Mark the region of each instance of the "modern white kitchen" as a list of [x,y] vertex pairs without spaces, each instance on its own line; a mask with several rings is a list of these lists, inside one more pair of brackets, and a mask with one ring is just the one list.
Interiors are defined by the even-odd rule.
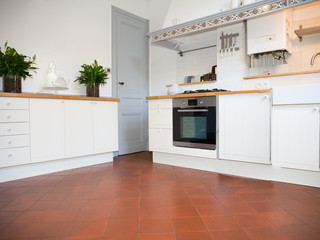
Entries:
[[[311,0],[225,0],[221,1],[203,0],[198,1],[184,0],[83,0],[79,1],[3,0],[0,4],[0,37],[1,57],[12,49],[24,54],[35,69],[21,78],[15,90],[7,90],[6,75],[0,58],[0,131],[0,239],[110,239],[148,240],[237,239],[282,239],[317,239],[319,231],[320,141],[320,2]],[[81,82],[89,67],[98,69],[104,81],[94,84],[99,95],[90,95],[88,82]]]

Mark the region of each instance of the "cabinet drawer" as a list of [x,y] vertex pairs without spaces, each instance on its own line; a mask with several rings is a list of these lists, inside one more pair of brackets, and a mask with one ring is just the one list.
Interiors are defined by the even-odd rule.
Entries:
[[0,100],[0,109],[29,109],[29,99],[27,98],[13,98],[1,97]]
[[150,129],[149,132],[149,149],[150,151],[165,152],[172,152],[173,148],[173,142],[172,138],[173,132],[172,134],[172,129]]
[[149,100],[149,109],[153,109],[166,108],[170,108],[171,110],[172,106],[172,99],[163,99],[161,100]]
[[29,134],[29,123],[0,123],[0,136],[9,135],[27,134]]
[[152,128],[172,128],[172,109],[150,109],[149,112],[149,127]]
[[9,148],[22,147],[29,146],[29,135],[17,135],[15,136],[0,136],[0,148]]
[[31,163],[30,162],[30,151],[29,147],[22,147],[22,148],[2,149],[0,149],[0,167],[5,167],[18,165]]
[[0,110],[0,122],[28,122],[29,120],[29,110]]

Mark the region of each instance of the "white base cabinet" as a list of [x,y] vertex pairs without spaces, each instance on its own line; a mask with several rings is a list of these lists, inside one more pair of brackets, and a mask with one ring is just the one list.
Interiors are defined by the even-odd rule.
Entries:
[[320,105],[289,105],[275,106],[273,107],[272,128],[272,164],[276,166],[299,169],[318,171],[319,169],[319,151],[320,137],[319,133],[320,121],[320,112],[319,114]]
[[64,117],[65,107],[65,100],[47,99],[30,99],[30,128],[31,150],[31,163],[40,162],[52,160],[65,158],[65,121]]
[[218,147],[219,151],[219,159],[233,160],[257,163],[270,164],[270,94],[266,93],[256,93],[252,94],[219,95],[218,106],[219,111],[218,112],[219,125],[218,129],[219,135]]

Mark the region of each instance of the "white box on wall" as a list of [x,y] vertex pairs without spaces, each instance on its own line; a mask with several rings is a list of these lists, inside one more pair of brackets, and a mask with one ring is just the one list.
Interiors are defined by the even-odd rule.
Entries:
[[265,16],[263,16],[253,19],[247,20],[247,54],[250,55],[259,53],[277,51],[282,50],[286,50],[291,54],[291,35],[292,15],[290,11],[283,11],[276,13]]

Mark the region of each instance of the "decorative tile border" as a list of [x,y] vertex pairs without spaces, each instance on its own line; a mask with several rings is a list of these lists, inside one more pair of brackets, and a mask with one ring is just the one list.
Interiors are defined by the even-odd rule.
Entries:
[[[221,14],[217,14],[213,15],[205,20],[199,19],[199,23],[195,23],[191,25],[187,25],[182,27],[177,26],[176,29],[165,31],[167,32],[157,34],[156,32],[148,34],[151,38],[151,42],[155,42],[171,38],[205,29],[214,28],[221,25],[247,19],[253,17],[261,15],[267,13],[281,10],[315,1],[316,0],[279,0],[277,1],[270,1],[260,2],[253,4],[252,8],[247,8],[241,7],[239,12],[230,11],[231,13],[227,15],[223,16]],[[220,15],[218,18],[217,15]]]

